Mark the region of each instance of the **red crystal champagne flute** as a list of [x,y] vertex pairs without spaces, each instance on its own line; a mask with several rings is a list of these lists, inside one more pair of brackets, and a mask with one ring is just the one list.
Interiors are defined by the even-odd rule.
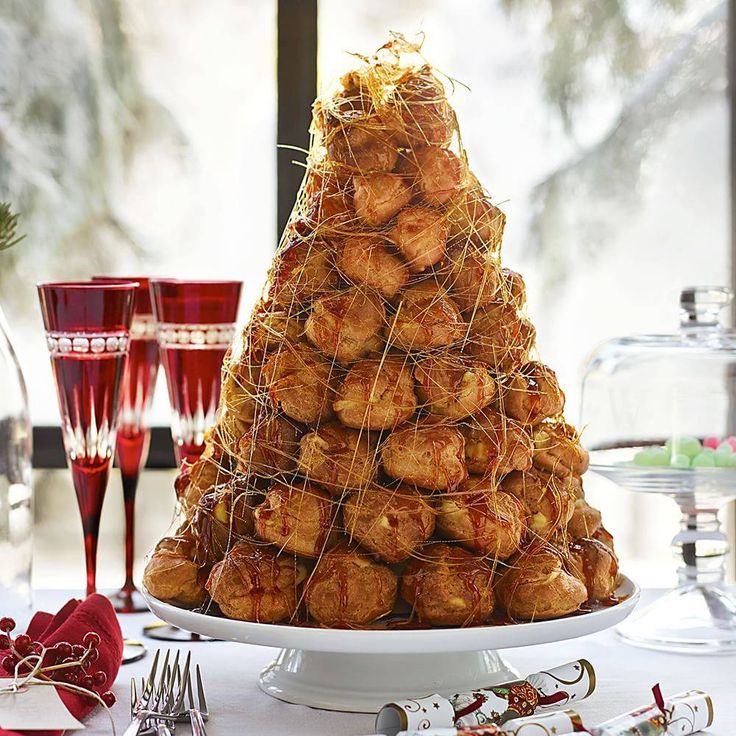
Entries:
[[140,284],[135,293],[133,317],[131,322],[129,356],[122,378],[116,448],[116,460],[121,472],[125,514],[125,581],[122,588],[111,597],[117,611],[123,613],[147,611],[148,607],[136,588],[133,579],[135,524],[134,514],[136,493],[141,469],[147,461],[150,439],[150,429],[147,423],[147,416],[153,396],[159,364],[159,354],[149,289],[149,279],[139,277],[131,278],[95,276],[92,281],[98,283],[117,283],[134,280]]
[[89,282],[58,282],[37,285],[58,398],[64,444],[82,519],[86,567],[86,592],[88,596],[96,591],[96,561],[100,518],[115,442],[121,380],[129,348],[129,333],[137,282],[98,284]]
[[[213,425],[219,400],[222,362],[234,335],[242,281],[194,281],[163,279],[152,279],[150,283],[152,302],[157,325],[159,347],[166,377],[172,413],[172,435],[178,463],[195,462],[204,450],[206,430]],[[145,627],[143,632],[151,638],[170,641],[207,641],[211,639],[184,631],[162,621]]]
[[215,416],[219,400],[222,361],[234,335],[242,281],[194,281],[163,279],[151,279],[151,294],[158,332],[158,340],[165,373],[172,412],[172,434],[178,462],[193,462],[203,453],[205,431],[215,423]]

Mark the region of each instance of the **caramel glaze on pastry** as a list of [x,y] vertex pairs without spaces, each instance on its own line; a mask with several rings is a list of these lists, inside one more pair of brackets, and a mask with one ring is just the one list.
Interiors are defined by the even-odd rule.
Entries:
[[573,513],[568,523],[567,530],[570,535],[573,539],[581,537],[593,537],[601,527],[602,519],[601,511],[589,505],[583,497],[576,499]]
[[500,485],[501,490],[511,494],[523,504],[526,516],[526,524],[535,538],[548,539],[560,528],[565,529],[574,512],[576,501],[574,487],[569,478],[560,478],[533,468],[523,472],[511,472],[502,479]]
[[430,538],[435,528],[435,511],[427,498],[410,486],[402,485],[395,490],[376,486],[353,493],[343,504],[344,532],[364,548],[388,563],[398,563],[408,558],[419,546]]
[[580,444],[578,434],[574,427],[563,422],[544,422],[535,427],[533,435],[535,447],[533,458],[534,465],[540,469],[563,477],[569,475],[581,476],[588,469],[589,459],[588,453]]
[[337,511],[337,506],[332,500],[329,494],[309,483],[302,482],[297,485],[292,485],[276,482],[270,487],[262,504],[256,508],[254,514],[256,535],[261,539],[275,545],[281,550],[308,557],[317,557],[336,540],[335,518]]
[[370,433],[345,427],[336,421],[318,426],[301,439],[299,452],[298,467],[301,474],[320,485],[333,495],[339,496],[347,489],[355,489],[364,488],[371,484],[375,477],[377,468],[375,442],[371,442]]
[[333,253],[329,245],[322,240],[294,238],[277,254],[276,263],[269,296],[274,303],[289,309],[294,304],[301,304],[319,295],[332,291],[337,287],[338,275],[333,262]]
[[394,430],[387,438],[382,446],[381,457],[384,470],[390,477],[431,490],[455,489],[467,476],[463,436],[457,428],[440,424],[423,423]]
[[384,360],[368,359],[360,361],[352,365],[337,390],[337,397],[334,403],[335,414],[344,425],[357,429],[374,430],[389,429],[412,416],[416,409],[417,403],[411,369],[404,358],[389,358]]
[[354,196],[353,201],[355,212],[358,218],[371,227],[379,227],[395,216],[404,206],[408,204],[412,196],[411,188],[406,184],[403,176],[387,173],[376,173],[353,177]]
[[448,227],[446,219],[440,211],[434,209],[422,207],[409,207],[402,210],[396,218],[394,226],[388,233],[388,237],[402,255],[411,273],[421,273],[437,263],[443,258],[447,239]]
[[336,161],[357,169],[362,173],[375,172],[389,172],[393,170],[398,158],[398,145],[385,131],[379,119],[367,118],[364,124],[354,123],[348,126],[332,125],[332,131],[328,129],[325,144],[330,156]]
[[523,278],[521,274],[508,268],[502,268],[502,281],[501,285],[502,301],[513,304],[511,305],[519,310],[523,309],[526,304],[526,288]]
[[[293,310],[276,306],[267,307],[263,306],[255,312],[250,323],[243,331],[242,339],[244,350],[240,357],[239,365],[258,367],[262,364],[264,356],[280,349],[283,343],[295,344],[303,340],[304,321],[300,313],[294,314]],[[231,363],[226,356],[225,363]],[[223,381],[223,391],[226,386]],[[251,379],[251,375],[245,377]]]
[[569,544],[569,556],[572,563],[572,568],[579,579],[585,584],[589,601],[602,601],[610,599],[614,594],[618,585],[618,561],[614,552],[602,542],[592,538],[580,538]]
[[364,626],[391,612],[397,596],[398,580],[395,573],[387,566],[374,560],[358,548],[352,548],[344,539],[320,558],[306,584],[305,601],[310,617],[324,626]]
[[482,363],[447,354],[426,357],[415,365],[414,374],[417,384],[417,395],[427,411],[453,419],[465,418],[489,405],[496,395],[496,382]]
[[588,597],[586,587],[566,563],[561,553],[552,547],[543,547],[521,553],[508,561],[508,568],[500,575],[495,588],[498,602],[511,617],[526,620],[542,620],[556,618],[567,615],[579,609]]
[[532,324],[517,312],[511,304],[497,303],[475,311],[469,326],[469,336],[464,348],[465,352],[492,367],[500,373],[510,373],[527,361],[529,353],[535,342],[536,333]]
[[148,592],[157,599],[187,607],[194,607],[201,604],[206,599],[201,567],[194,560],[196,549],[195,541],[191,536],[182,535],[175,537],[166,537],[160,540],[148,561],[143,576],[143,583]]
[[448,205],[447,215],[450,226],[449,236],[451,240],[463,244],[470,242],[493,253],[500,250],[501,243],[506,219],[504,213],[490,202],[479,188],[471,188],[461,194]]
[[332,403],[334,399],[334,387],[338,377],[336,369],[316,351],[306,345],[290,346],[285,344],[280,351],[269,356],[263,368],[263,381],[269,393],[271,403],[297,422],[313,424],[329,419],[332,415]]
[[509,416],[524,424],[535,425],[547,418],[561,414],[564,408],[565,397],[558,384],[555,373],[548,367],[538,362],[527,362],[519,371],[508,378],[503,387],[499,401],[501,410]]
[[422,548],[406,567],[401,580],[401,596],[411,606],[418,619],[423,623],[440,626],[465,626],[489,622],[493,613],[495,601],[492,586],[494,573],[492,567],[482,559],[461,548],[442,543],[433,543]]
[[210,491],[201,498],[189,519],[179,531],[193,538],[195,543],[194,561],[207,568],[220,561],[234,542],[253,533],[253,510],[249,502],[256,497],[254,493],[246,488],[234,485]]
[[241,620],[265,623],[276,623],[293,617],[296,612],[299,595],[299,586],[305,576],[305,570],[292,555],[278,555],[270,548],[246,541],[241,541],[234,545],[223,560],[212,568],[206,584],[207,591],[226,617]]
[[514,470],[525,471],[532,466],[533,441],[530,434],[522,425],[489,407],[467,419],[459,426],[465,440],[465,456],[468,469],[471,473],[499,477]]
[[388,243],[379,236],[363,236],[347,237],[338,249],[337,266],[345,278],[357,286],[364,286],[374,289],[387,299],[391,299],[408,283],[409,271],[402,259],[388,248]]
[[236,455],[239,441],[254,421],[260,402],[264,402],[267,398],[262,395],[260,384],[261,363],[254,365],[248,360],[243,360],[233,364],[225,364],[229,367],[224,371],[217,419],[217,435],[224,449],[231,455]]
[[277,473],[291,471],[296,468],[296,457],[303,428],[285,416],[268,411],[259,416],[240,441],[238,447],[238,467],[243,476],[252,474],[269,477]]
[[426,146],[415,150],[413,157],[405,158],[406,166],[401,168],[412,176],[415,189],[426,203],[435,207],[443,206],[459,192],[464,181],[465,175],[465,167],[462,161],[450,150],[437,146]]
[[381,334],[384,324],[384,308],[381,300],[376,294],[354,287],[338,293],[317,298],[313,306],[313,310],[307,319],[305,326],[305,333],[310,342],[324,354],[342,364],[349,364],[379,349],[382,344]]
[[522,504],[513,496],[497,489],[495,483],[478,476],[472,476],[455,491],[441,495],[438,501],[437,530],[440,535],[458,542],[468,549],[491,557],[498,560],[504,560],[519,551],[524,531],[524,510]]
[[456,244],[448,247],[440,272],[444,279],[443,284],[450,292],[454,301],[469,319],[473,319],[473,312],[489,306],[499,300],[499,291],[502,287],[503,278],[498,261],[486,252],[467,247],[461,244]]
[[405,351],[422,351],[451,345],[464,337],[467,326],[463,320],[458,307],[445,290],[438,286],[434,280],[429,279],[401,290],[396,298],[395,314],[391,317],[385,333],[387,341],[392,345]]
[[394,87],[385,107],[381,114],[383,122],[402,146],[416,147],[429,144],[434,145],[447,145],[453,137],[454,114],[446,98],[446,93],[429,66],[425,65],[414,73],[407,75]]
[[600,526],[591,536],[592,538],[597,540],[606,545],[609,549],[614,550],[614,542],[612,534],[604,527]]
[[192,508],[196,506],[202,496],[217,486],[228,484],[233,480],[233,472],[236,461],[220,447],[215,441],[206,441],[205,449],[198,459],[191,464],[184,463],[180,473],[175,482],[175,488],[177,496],[183,503],[186,508]]
[[307,178],[306,195],[306,205],[304,215],[306,229],[310,231],[318,228],[323,233],[337,236],[341,236],[354,224],[355,216],[353,209],[353,188],[350,176],[343,176],[343,170],[339,169],[335,171],[310,172]]

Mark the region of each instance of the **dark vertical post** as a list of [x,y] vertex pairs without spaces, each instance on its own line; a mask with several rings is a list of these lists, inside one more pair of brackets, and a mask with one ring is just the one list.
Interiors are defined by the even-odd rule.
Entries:
[[[277,144],[308,148],[312,103],[316,94],[317,84],[317,0],[278,0],[278,31],[277,92],[278,98],[277,121]],[[277,151],[277,224],[279,237],[286,224],[304,173],[303,168],[291,162],[300,157],[298,152],[280,147]]]

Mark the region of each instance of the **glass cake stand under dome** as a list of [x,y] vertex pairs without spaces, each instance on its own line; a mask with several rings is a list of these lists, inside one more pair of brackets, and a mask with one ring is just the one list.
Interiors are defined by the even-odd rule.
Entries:
[[610,340],[597,349],[587,363],[583,381],[581,426],[585,428],[583,438],[591,454],[591,470],[630,491],[668,495],[681,507],[681,526],[672,543],[678,562],[679,586],[645,609],[636,612],[617,629],[620,636],[630,643],[655,649],[709,653],[736,653],[736,594],[725,584],[725,560],[730,547],[717,514],[736,495],[736,332],[721,326],[720,315],[732,300],[732,292],[724,287],[693,287],[682,290],[680,303],[681,319],[679,332],[663,335],[638,335]]

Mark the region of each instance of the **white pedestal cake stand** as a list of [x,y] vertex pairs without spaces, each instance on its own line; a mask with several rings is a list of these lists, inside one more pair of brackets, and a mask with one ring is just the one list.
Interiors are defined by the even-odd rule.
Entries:
[[387,702],[436,693],[446,695],[517,679],[518,674],[508,667],[496,650],[570,639],[599,631],[618,624],[632,611],[639,598],[639,587],[624,577],[616,593],[622,602],[587,613],[560,619],[511,625],[445,629],[393,630],[351,630],[253,623],[222,618],[182,609],[155,599],[147,591],[143,593],[153,613],[164,621],[191,632],[224,640],[282,648],[275,660],[262,671],[259,680],[260,688],[269,695],[287,702],[331,710],[374,713]]

